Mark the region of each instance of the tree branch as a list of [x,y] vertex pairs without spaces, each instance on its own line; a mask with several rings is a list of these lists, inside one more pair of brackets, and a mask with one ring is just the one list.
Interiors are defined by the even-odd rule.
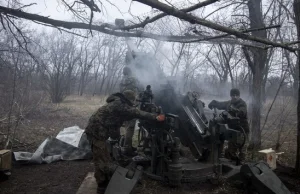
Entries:
[[243,52],[245,57],[252,72],[253,73],[255,73],[255,70],[254,65],[249,54],[249,51],[244,47],[242,47]]
[[80,1],[91,9],[91,11],[100,12],[101,12],[99,8],[94,2],[94,0],[89,0],[91,1],[85,0],[80,0]]
[[268,40],[250,35],[245,34],[233,29],[228,28],[223,26],[209,21],[204,19],[202,19],[192,15],[171,7],[165,4],[155,0],[134,0],[160,10],[168,14],[186,21],[192,24],[199,24],[215,30],[221,31],[229,34],[234,35],[238,38],[249,40],[261,43],[275,47],[280,47],[286,49],[290,51],[295,52],[297,49],[292,48],[280,43],[273,42]]
[[[216,38],[214,37],[207,37],[201,38],[201,40],[199,36],[194,36],[190,35],[186,36],[177,36],[173,35],[171,36],[167,36],[149,33],[141,31],[129,32],[125,32],[115,31],[116,27],[110,24],[104,23],[100,25],[92,25],[84,23],[74,22],[67,22],[59,20],[56,20],[46,17],[35,14],[27,13],[20,10],[17,10],[0,6],[0,12],[29,20],[32,20],[33,22],[37,22],[41,24],[47,25],[51,28],[51,25],[56,28],[60,27],[68,29],[85,29],[90,30],[90,29],[104,33],[116,36],[123,37],[141,37],[154,39],[164,41],[173,42],[186,43],[190,43],[204,41],[206,42],[211,40]],[[237,44],[256,47],[258,46],[248,44],[244,44],[239,42],[235,40],[222,40],[222,42],[233,44]],[[210,42],[215,42],[214,40]],[[257,48],[262,48],[261,46]]]
[[[147,24],[152,23],[168,15],[169,14],[164,13],[160,13],[162,14],[159,14],[150,19],[151,18],[147,18],[142,22],[141,23],[128,26],[123,27],[118,29],[127,30],[139,28],[144,28]],[[214,3],[220,0],[206,0],[206,1],[198,3],[190,7],[183,9],[182,9],[179,11],[186,12],[190,12],[200,8]]]
[[[247,33],[257,31],[269,29],[275,28],[279,28],[282,26],[280,25],[274,25],[270,26],[261,28],[253,28],[240,31],[240,32],[245,33]],[[226,33],[228,34],[224,34],[208,38],[206,39],[209,40],[218,39],[230,36],[230,34]],[[199,35],[201,35],[196,32],[195,33]],[[196,39],[195,42],[197,41]]]
[[117,31],[113,30],[114,26],[110,24],[104,23],[100,25],[92,25],[84,23],[78,22],[68,22],[59,20],[51,19],[51,18],[29,13],[14,9],[1,6],[0,7],[0,13],[3,13],[9,15],[16,16],[16,17],[25,19],[39,22],[52,25],[54,27],[60,27],[68,29],[85,29],[90,30],[90,29],[104,33],[116,36],[125,37],[139,37],[150,38],[158,40],[173,42],[182,42],[186,40],[190,40],[195,39],[200,37],[197,36],[167,36],[149,33],[141,31],[136,30],[135,32],[125,32]]
[[[82,29],[93,30],[112,35],[122,37],[136,37],[140,38],[141,37],[154,39],[164,41],[172,42],[189,43],[203,41],[209,41],[211,37],[207,37],[203,39],[199,39],[199,36],[194,36],[190,35],[186,36],[167,36],[150,33],[145,32],[137,30],[134,32],[124,32],[114,30],[119,28],[110,24],[104,23],[100,25],[92,25],[84,23],[78,22],[69,22],[58,20],[51,19],[51,18],[25,12],[15,9],[0,6],[0,12],[7,15],[11,15],[16,17],[25,19],[39,22],[51,25],[55,27],[60,27],[68,29]],[[279,47],[288,48],[288,50],[294,51],[295,49],[285,46],[287,45],[275,43],[262,39],[264,43],[267,41],[268,45]],[[229,33],[233,31],[237,34],[241,36],[246,36],[245,40],[246,39],[260,39],[255,37],[246,38],[250,35],[245,35],[240,32],[233,30],[229,29]],[[200,3],[191,7],[183,10],[187,11],[200,7]],[[217,0],[209,0],[202,2],[202,7],[206,1],[206,4]],[[225,28],[227,33],[228,28],[221,26],[222,29]],[[235,43],[233,44],[239,44],[244,45],[246,44],[240,43]],[[258,46],[252,45],[246,45],[248,46],[252,46],[256,47]],[[220,26],[219,25],[211,23],[214,25]],[[195,16],[190,16],[193,17]]]

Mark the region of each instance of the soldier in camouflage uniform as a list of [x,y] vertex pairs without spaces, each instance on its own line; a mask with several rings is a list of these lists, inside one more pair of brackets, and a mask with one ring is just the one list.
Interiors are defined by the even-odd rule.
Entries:
[[132,106],[135,99],[135,95],[133,91],[127,90],[123,94],[119,93],[113,94],[106,99],[107,104],[99,108],[90,118],[87,126],[85,132],[90,143],[92,147],[93,157],[95,169],[95,177],[98,184],[98,193],[104,193],[106,187],[117,165],[112,164],[112,159],[106,147],[106,141],[109,137],[113,139],[118,139],[120,136],[120,128],[124,121],[127,121],[136,118],[156,121],[164,121],[165,119],[164,115],[157,115],[141,111]]
[[[230,114],[233,116],[241,118],[240,119],[240,126],[235,129],[238,130],[243,130],[242,132],[244,131],[246,135],[246,141],[247,143],[249,132],[249,127],[247,113],[247,106],[245,101],[240,98],[240,91],[237,89],[231,89],[230,93],[231,99],[232,100],[220,102],[214,100],[207,106],[211,109],[216,108],[220,110],[226,110]],[[235,159],[237,151],[239,151],[239,158],[241,161],[245,160],[246,149],[246,145],[242,146],[244,147],[238,148],[234,145],[237,143],[233,141],[229,141],[228,144],[228,148],[226,152],[225,153],[225,157],[229,159]],[[237,141],[241,141],[243,140],[239,140]]]
[[140,93],[140,98],[142,101],[143,102],[151,103],[154,97],[153,93],[152,92],[151,87],[152,86],[148,85],[147,84],[146,89],[143,93]]
[[131,90],[135,92],[137,96],[137,92],[138,93],[140,89],[139,87],[139,83],[137,79],[132,75],[132,72],[130,68],[126,66],[126,67],[123,68],[123,79],[121,80],[120,87],[120,91],[121,93],[125,91],[126,90]]
[[[135,96],[137,96],[140,91],[139,87],[139,83],[137,79],[132,76],[132,73],[130,68],[126,66],[123,70],[123,78],[120,84],[120,91],[121,93],[125,91],[126,90],[131,90],[135,92]],[[136,119],[135,119],[125,122],[125,131],[124,148],[123,150],[125,155],[132,155],[134,150],[133,151],[132,143],[132,139],[134,134],[134,130],[136,122]]]

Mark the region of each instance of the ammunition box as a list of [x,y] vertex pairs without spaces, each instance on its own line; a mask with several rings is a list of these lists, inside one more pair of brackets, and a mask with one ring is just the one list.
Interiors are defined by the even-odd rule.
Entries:
[[12,154],[10,150],[0,150],[0,171],[4,171],[11,170],[12,162]]

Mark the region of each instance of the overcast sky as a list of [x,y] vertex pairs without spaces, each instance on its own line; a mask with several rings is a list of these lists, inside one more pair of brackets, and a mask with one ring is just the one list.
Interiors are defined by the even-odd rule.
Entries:
[[[129,20],[133,18],[132,15],[136,16],[147,15],[151,16],[150,12],[154,10],[151,7],[137,2],[133,2],[130,0],[110,0],[111,3],[117,6],[116,7],[103,0],[100,1],[103,2],[103,8],[99,7],[102,13],[96,13],[94,21],[97,19],[100,19],[105,22],[111,22],[113,23],[116,18],[123,18]],[[23,10],[28,12],[45,16],[48,16],[53,19],[62,20],[72,21],[73,14],[67,11],[65,6],[63,5],[61,0],[22,0],[22,3],[26,5],[36,3],[36,5],[33,5]],[[197,3],[205,0],[168,0],[168,2],[174,4],[180,8],[186,7],[192,3]],[[46,29],[50,31],[54,28],[47,27],[30,22],[31,27],[40,30],[44,30]],[[169,48],[168,44],[163,44],[159,50],[164,53],[168,56],[171,52],[170,48]],[[205,10],[208,13],[213,11],[213,6],[211,6]],[[74,0],[65,0],[68,2],[74,2]],[[166,3],[162,0],[160,1]]]
[[[131,19],[132,17],[129,12],[129,8],[131,7],[130,11],[133,15],[137,16],[142,15],[153,10],[148,6],[137,2],[133,2],[130,0],[110,0],[110,2],[116,6],[111,5],[111,4],[104,0],[102,0],[105,9],[101,9],[102,13],[96,13],[96,18],[100,18],[104,21],[108,21],[112,22],[116,18],[120,18]],[[23,3],[26,4],[36,3],[38,5],[33,5],[28,8],[27,11],[33,13],[39,14],[45,16],[50,16],[54,19],[71,19],[72,14],[66,10],[66,8],[62,4],[60,0],[22,0]],[[172,0],[169,2],[175,3],[186,2],[181,0]]]
[[[103,4],[103,8],[100,7],[102,13],[95,13],[95,19],[99,19],[106,22],[113,22],[117,18],[122,18],[127,20],[132,19],[132,15],[136,16],[140,16],[145,14],[151,16],[151,14],[146,14],[152,11],[152,8],[146,5],[142,4],[138,2],[133,2],[130,0],[109,0],[111,4],[104,0],[100,0]],[[66,7],[63,5],[61,0],[20,0],[24,4],[31,4],[35,3],[36,4],[24,9],[28,12],[37,14],[45,16],[50,16],[50,18],[61,20],[72,20],[72,13],[66,10]],[[168,0],[171,4],[179,5],[183,4],[190,5],[191,1],[193,3],[204,1],[205,0]],[[74,2],[74,0],[65,0],[68,2]],[[206,11],[212,10],[211,6]],[[164,0],[160,1],[166,3]],[[100,6],[100,3],[96,4]],[[115,6],[111,5],[114,4]]]

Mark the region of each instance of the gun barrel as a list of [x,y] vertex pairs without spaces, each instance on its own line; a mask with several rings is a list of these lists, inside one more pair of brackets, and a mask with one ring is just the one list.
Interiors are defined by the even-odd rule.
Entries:
[[202,135],[206,134],[205,133],[205,129],[201,125],[201,123],[205,124],[204,123],[199,116],[200,115],[196,115],[196,111],[194,110],[189,110],[191,109],[187,106],[182,106],[187,115],[190,119],[192,123],[196,128],[198,132]]

